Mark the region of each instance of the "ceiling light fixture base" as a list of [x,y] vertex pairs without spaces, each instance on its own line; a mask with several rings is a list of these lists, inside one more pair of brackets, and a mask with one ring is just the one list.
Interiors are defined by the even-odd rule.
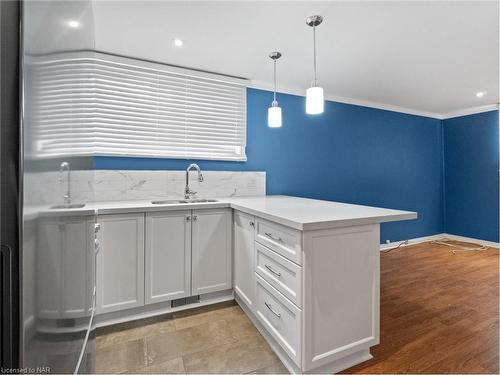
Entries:
[[319,15],[315,15],[307,17],[306,22],[307,25],[311,27],[315,27],[321,24],[323,20],[323,17]]
[[276,51],[269,53],[269,57],[273,60],[276,60],[280,58],[283,55],[280,52]]

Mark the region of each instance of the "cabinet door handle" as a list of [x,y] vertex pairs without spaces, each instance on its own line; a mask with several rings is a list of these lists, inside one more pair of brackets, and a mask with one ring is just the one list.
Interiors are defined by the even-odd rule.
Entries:
[[198,217],[197,215],[193,215],[193,221],[197,221]]
[[276,237],[271,234],[272,233],[266,232],[265,231],[265,235],[269,238],[275,241],[279,242],[283,242],[281,237]]
[[278,277],[281,277],[281,273],[277,272],[276,271],[272,269],[272,267],[266,264],[265,263],[265,267],[272,273]]
[[186,221],[189,222],[191,221],[191,216],[186,216]]
[[272,306],[269,303],[265,302],[266,307],[276,316],[279,318],[281,318],[281,314],[273,310]]

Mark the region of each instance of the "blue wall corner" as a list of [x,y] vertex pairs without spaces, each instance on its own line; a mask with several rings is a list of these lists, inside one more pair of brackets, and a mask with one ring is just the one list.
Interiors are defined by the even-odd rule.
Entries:
[[445,193],[445,229],[447,233],[497,242],[499,241],[499,117],[498,110],[444,120]]
[[[283,110],[283,128],[267,128],[267,109],[272,100],[272,92],[254,89],[247,89],[247,162],[197,161],[204,170],[250,170],[267,172],[267,194],[284,194],[398,209],[418,211],[418,220],[382,224],[381,241],[394,241],[442,233],[443,228],[442,124],[441,120],[358,106],[326,101],[324,114],[316,116],[305,115],[305,98],[300,96],[278,94],[278,100]],[[97,169],[139,169],[180,170],[185,168],[190,161],[173,159],[97,157],[95,161]]]

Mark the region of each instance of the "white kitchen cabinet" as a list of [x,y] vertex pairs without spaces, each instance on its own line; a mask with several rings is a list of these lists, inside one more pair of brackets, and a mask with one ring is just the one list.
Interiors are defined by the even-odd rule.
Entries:
[[69,216],[65,217],[48,217],[39,219],[37,233],[40,245],[39,250],[36,254],[36,276],[38,292],[38,317],[51,319],[62,318],[75,318],[88,316],[92,307],[92,296],[94,281],[94,251],[93,230],[94,218],[86,216]]
[[[200,206],[182,205],[166,208],[144,206],[145,213],[100,215],[101,230],[98,235],[102,245],[98,260],[98,313],[107,313],[96,318],[103,325],[125,319],[128,313],[120,310],[130,309],[130,319],[166,312],[169,308],[167,301],[201,293],[200,303],[207,304],[235,297],[240,305],[290,371],[294,373],[336,373],[371,358],[369,348],[379,343],[379,240],[380,222],[410,219],[417,217],[415,213],[288,197],[256,197]],[[46,257],[44,272],[61,268],[59,240],[48,233],[45,240],[54,242],[40,255]],[[42,287],[49,290],[53,284],[60,285],[59,274],[55,274]],[[53,296],[49,294],[44,302],[50,309]],[[180,308],[200,306],[193,303]]]
[[255,291],[254,270],[254,261],[255,251],[254,249],[255,217],[236,211],[234,214],[234,272],[233,278],[234,282],[233,286],[234,290],[248,306],[252,311],[253,309]]
[[192,294],[195,295],[209,293],[222,290],[231,289],[232,285],[232,213],[231,209],[224,208],[222,209],[213,209],[193,210],[192,215]]
[[[379,343],[379,225],[375,224],[307,231],[301,231],[294,242],[289,240],[282,234],[290,232],[287,228],[273,229],[278,225],[268,222],[262,236],[258,236],[260,219],[256,218],[255,248],[256,252],[255,267],[255,304],[253,314],[274,341],[271,346],[283,354],[282,359],[294,373],[334,373],[371,358],[369,348]],[[285,250],[294,248],[290,243],[300,244],[302,254]],[[272,243],[265,238],[272,237],[274,247],[265,247],[262,243]],[[294,262],[300,260],[302,265]]]
[[[315,230],[297,230],[269,220],[235,211],[234,216],[234,288],[236,298],[244,310],[254,322],[258,322],[270,344],[290,370],[297,373],[334,373],[371,358],[369,348],[379,343],[379,225],[375,224]],[[248,263],[253,265],[249,274]],[[246,282],[253,282],[253,287]]]
[[191,295],[191,210],[177,211],[153,212],[146,214],[145,283],[145,303],[150,304],[185,297]]
[[101,226],[98,236],[100,243],[100,250],[97,257],[97,313],[104,313],[127,309],[144,305],[144,213],[129,213],[125,214],[117,214],[101,215],[98,220]]

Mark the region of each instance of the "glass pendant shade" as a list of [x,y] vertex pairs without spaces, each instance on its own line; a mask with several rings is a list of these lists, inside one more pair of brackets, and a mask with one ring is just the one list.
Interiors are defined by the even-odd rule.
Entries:
[[324,112],[324,96],[323,87],[314,86],[307,89],[306,94],[306,113],[312,115],[316,114],[320,114]]
[[282,112],[281,107],[278,106],[273,104],[273,106],[268,108],[268,127],[275,128],[281,127],[282,125]]

